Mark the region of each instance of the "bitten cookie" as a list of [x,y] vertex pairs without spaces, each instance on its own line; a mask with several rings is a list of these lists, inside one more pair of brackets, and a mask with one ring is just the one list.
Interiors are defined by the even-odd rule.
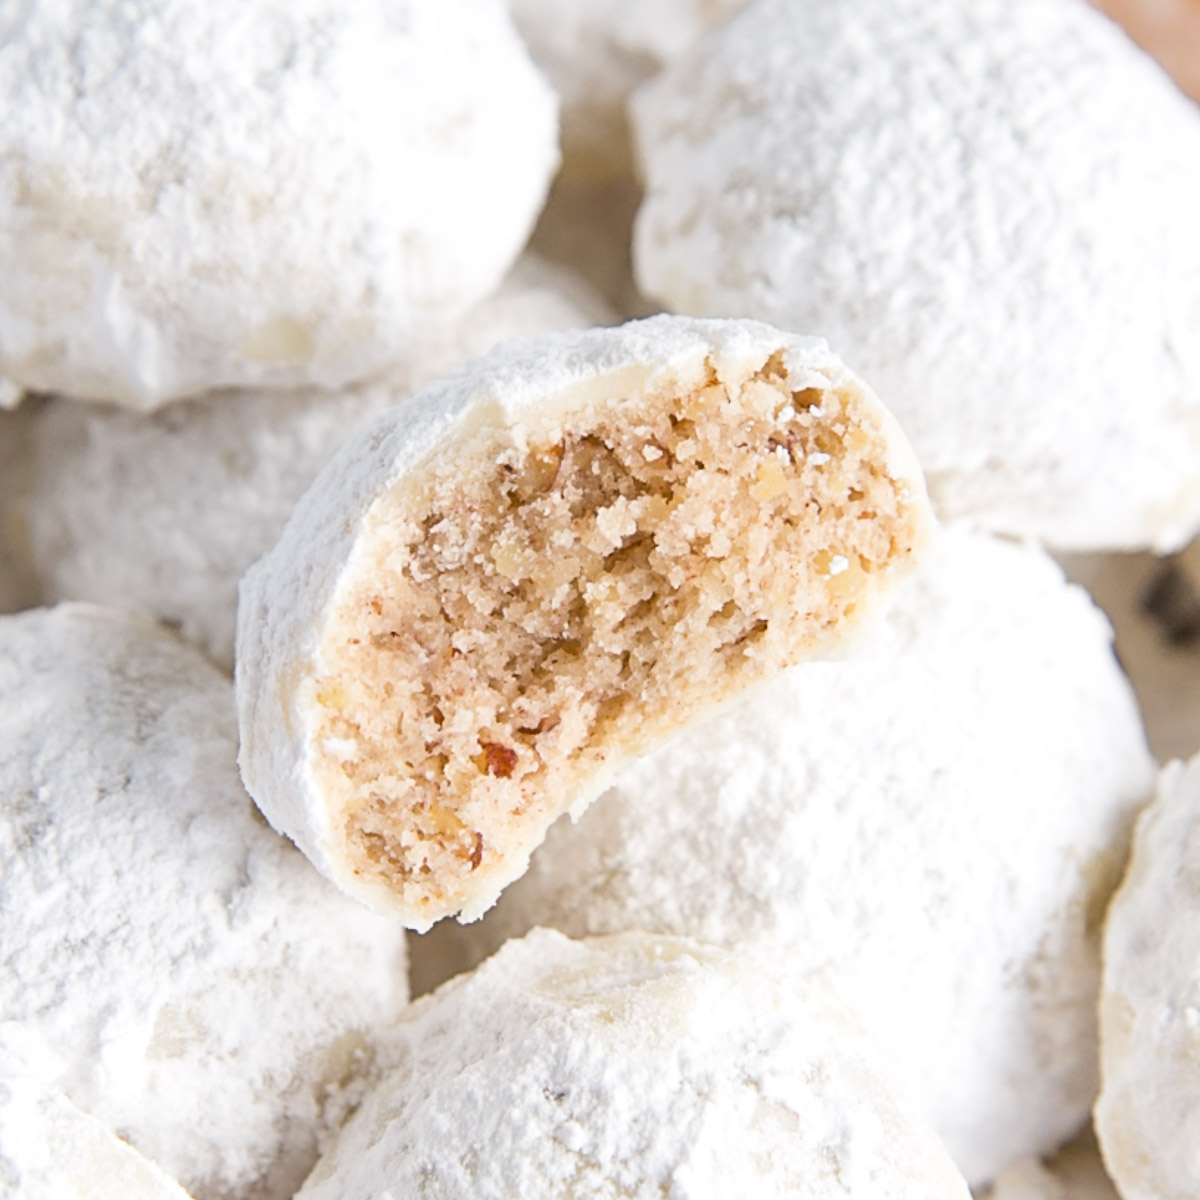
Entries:
[[297,1200],[362,1200],[389,1195],[447,1200],[499,1200],[503,1198],[660,1200],[664,1197],[842,1200],[967,1200],[966,1185],[911,1103],[888,1079],[878,1051],[825,992],[783,984],[763,963],[684,940],[631,935],[576,944],[551,931],[538,931],[413,1007],[396,1032],[402,1061],[366,1101],[304,1186]]
[[1153,789],[1154,770],[1131,691],[1112,656],[1108,623],[1042,552],[954,529],[941,533],[887,615],[846,661],[803,664],[630,768],[576,825],[561,821],[492,914],[460,936],[481,939],[481,953],[539,923],[576,935],[642,929],[739,947],[759,944],[773,960],[801,971],[824,969],[871,1030],[896,1055],[956,1161],[974,1185],[1017,1157],[1051,1152],[1084,1122],[1097,1087],[1096,1022],[1100,927],[1106,902],[1123,866],[1133,815]]
[[403,1010],[407,992],[402,929],[348,901],[317,876],[295,849],[264,826],[236,777],[234,709],[229,682],[197,653],[143,617],[87,606],[66,606],[0,618],[0,1014],[0,1050],[16,1055],[45,1086],[118,1133],[203,1200],[286,1200],[316,1159],[318,1138],[338,1124],[373,1071],[377,1032]]
[[641,288],[679,312],[756,317],[789,328],[818,329],[885,398],[917,450],[939,516],[968,518],[985,530],[1032,537],[1062,549],[1176,548],[1200,525],[1200,110],[1109,21],[1080,0],[972,0],[849,0],[815,4],[762,0],[695,45],[635,95],[632,105],[647,191],[637,224],[635,259]]
[[[429,380],[508,337],[606,323],[613,315],[574,275],[527,256],[498,291],[461,319],[429,335],[379,380],[330,393],[314,389],[242,391],[203,396],[148,415],[56,398],[44,402],[26,421],[24,446],[29,468],[24,486],[11,487],[0,477],[0,522],[10,524],[47,601],[71,599],[143,608],[178,626],[185,639],[201,646],[220,666],[232,669],[237,583],[242,573],[275,542],[299,496],[349,433],[380,410],[406,400]],[[0,455],[5,427],[0,423]]]
[[568,807],[580,812],[625,760],[751,683],[841,640],[903,569],[924,537],[928,515],[920,476],[906,442],[876,399],[819,340],[794,337],[752,322],[700,322],[666,317],[509,346],[465,368],[358,432],[306,493],[275,549],[244,577],[239,612],[238,671],[244,779],[265,813],[340,887],[420,929],[453,912],[473,920],[523,869],[550,822]]
[[150,409],[168,400],[224,386],[339,386],[385,369],[430,324],[456,317],[494,288],[525,242],[557,162],[555,100],[515,34],[501,0],[258,0],[248,5],[232,0],[4,0],[0,5],[0,361],[0,374],[22,387]]
[[1162,773],[1157,797],[1139,820],[1129,871],[1111,907],[1105,931],[1103,989],[1100,1007],[1102,1090],[1095,1111],[1096,1128],[1106,1163],[1124,1200],[1189,1200],[1200,1195],[1200,756],[1187,763],[1173,762]]

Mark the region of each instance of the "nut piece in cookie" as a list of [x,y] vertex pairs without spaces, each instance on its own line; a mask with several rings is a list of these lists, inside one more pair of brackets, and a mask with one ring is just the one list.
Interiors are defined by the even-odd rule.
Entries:
[[756,323],[657,319],[502,349],[428,390],[419,404],[384,416],[352,439],[303,499],[278,545],[243,581],[238,664],[244,778],[266,814],[342,888],[420,928],[455,912],[474,920],[518,874],[556,815],[590,803],[620,764],[759,679],[839,642],[914,555],[929,521],[920,474],[902,436],[876,399],[819,340],[797,338]]

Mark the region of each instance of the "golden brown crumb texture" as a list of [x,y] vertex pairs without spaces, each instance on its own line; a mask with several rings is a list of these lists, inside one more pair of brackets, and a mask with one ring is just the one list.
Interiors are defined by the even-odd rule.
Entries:
[[791,392],[775,360],[746,382],[727,386],[713,373],[699,391],[598,400],[521,433],[479,427],[377,501],[320,651],[321,673],[314,683],[316,772],[357,873],[382,880],[405,902],[434,917],[457,909],[484,871],[537,843],[550,820],[570,805],[606,761],[639,752],[692,716],[831,641],[882,573],[911,554],[920,526],[905,484],[888,476],[885,436],[871,407],[849,386]]

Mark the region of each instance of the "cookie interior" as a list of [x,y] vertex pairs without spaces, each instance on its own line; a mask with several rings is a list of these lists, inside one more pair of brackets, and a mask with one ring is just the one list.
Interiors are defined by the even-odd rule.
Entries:
[[461,434],[377,500],[370,513],[320,647],[321,672],[311,681],[314,763],[354,874],[386,884],[402,910],[423,923],[493,897],[555,817],[594,791],[607,766],[638,752],[752,682],[829,645],[919,539],[923,501],[887,472],[887,439],[875,406],[849,383],[792,391],[778,355],[749,377],[724,381],[711,365],[699,386],[597,396],[524,423],[519,434],[481,424]]

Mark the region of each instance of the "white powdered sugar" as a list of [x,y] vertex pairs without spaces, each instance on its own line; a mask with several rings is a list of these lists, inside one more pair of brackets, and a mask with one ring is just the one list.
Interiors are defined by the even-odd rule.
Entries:
[[81,1111],[61,1094],[48,1087],[12,1055],[0,1048],[0,1195],[15,1200],[189,1200],[182,1187],[121,1139],[101,1122]]
[[1153,769],[1129,687],[1112,657],[1107,621],[1042,552],[954,529],[944,532],[915,574],[895,594],[895,606],[846,661],[802,664],[629,768],[577,823],[555,824],[529,867],[480,925],[462,930],[484,950],[539,923],[579,936],[634,928],[692,936],[717,944],[764,947],[773,960],[800,972],[823,969],[905,1067],[936,1128],[969,1180],[980,1183],[1013,1158],[1052,1151],[1085,1120],[1097,1082],[1095,1012],[1103,909],[1123,862],[1133,814],[1153,788]]
[[435,322],[457,317],[496,285],[527,237],[557,161],[555,100],[515,35],[502,0],[272,0],[199,4],[189,0],[2,0],[0,12],[0,371],[15,384],[148,409],[173,398],[226,386],[340,385],[382,370],[402,354],[405,342]]
[[[355,427],[382,409],[403,402],[437,374],[509,337],[610,322],[608,308],[571,273],[527,256],[497,292],[462,319],[429,335],[381,379],[331,394],[314,389],[223,393],[180,402],[150,416],[52,398],[27,420],[28,479],[24,487],[11,488],[0,478],[0,517],[28,547],[28,557],[46,601],[72,599],[141,607],[178,626],[183,637],[204,649],[221,667],[232,668],[237,579],[276,540],[298,497]],[[0,455],[6,426],[0,421]]]
[[1139,820],[1128,873],[1111,907],[1104,940],[1104,978],[1100,1009],[1102,1092],[1095,1111],[1096,1129],[1106,1162],[1124,1200],[1190,1200],[1200,1194],[1200,756],[1187,763],[1173,762],[1162,772],[1157,798]]
[[1080,0],[981,0],[963,5],[927,0],[842,0],[831,5],[762,0],[687,51],[636,95],[632,104],[647,192],[636,230],[635,261],[642,288],[680,312],[758,317],[788,328],[819,330],[885,398],[914,444],[940,514],[968,518],[984,529],[1038,538],[1064,549],[1176,548],[1200,523],[1200,113],[1122,33]]
[[0,938],[4,961],[0,977],[0,1049],[17,1057],[45,1086],[115,1131],[204,1200],[280,1200],[291,1195],[317,1154],[318,1139],[341,1118],[372,1070],[378,1031],[402,1011],[407,997],[402,931],[336,894],[290,846],[263,825],[236,777],[233,703],[229,683],[198,654],[145,618],[89,606],[65,606],[0,619]]
[[813,1200],[967,1200],[965,1183],[907,1100],[887,1079],[878,1051],[825,993],[790,987],[753,959],[682,940],[633,935],[576,944],[548,930],[508,946],[477,971],[413,1006],[398,1032],[401,1064],[366,1101],[300,1193],[300,1200],[357,1200],[425,1196],[446,1200],[506,1200],[512,1198],[631,1200],[809,1197]]

